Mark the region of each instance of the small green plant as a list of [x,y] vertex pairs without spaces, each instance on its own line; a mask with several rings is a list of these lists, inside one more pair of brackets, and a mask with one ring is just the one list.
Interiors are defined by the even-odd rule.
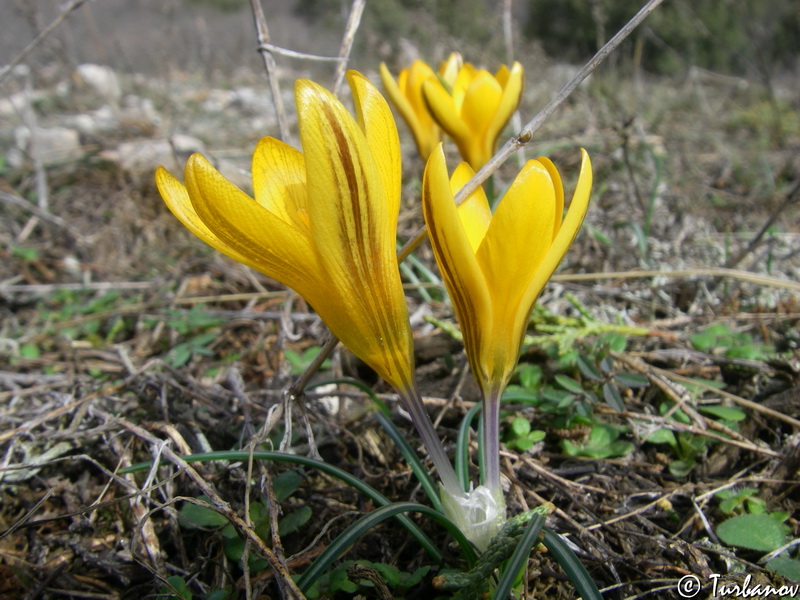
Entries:
[[[757,496],[757,490],[753,488],[732,489],[718,491],[716,496],[720,501],[719,509],[726,515],[734,515],[719,524],[715,531],[720,540],[727,545],[760,552],[773,553],[787,545],[790,539],[791,529],[786,523],[791,515],[786,511],[767,511],[765,501]],[[766,562],[767,568],[791,580],[800,580],[800,561],[797,556],[792,556],[791,549],[787,548]]]
[[[598,423],[594,415],[594,407],[602,400],[616,410],[625,410],[621,390],[648,386],[648,379],[636,373],[619,372],[612,353],[623,351],[627,343],[625,337],[616,333],[607,333],[578,349],[576,342],[566,354],[560,354],[561,345],[550,345],[549,352],[559,369],[568,373],[556,373],[550,382],[545,382],[544,371],[540,365],[521,363],[516,370],[517,384],[509,387],[503,399],[507,402],[519,402],[537,407],[550,428],[567,431],[586,429],[587,443],[577,444],[567,439],[562,440],[562,451],[571,456],[591,456],[597,458],[606,458],[625,455],[634,449],[632,443],[617,439],[624,429]],[[509,447],[525,450],[544,436],[536,431],[526,430],[523,423],[514,419],[510,431],[506,433],[506,442]]]
[[179,575],[173,575],[166,578],[166,584],[161,587],[159,597],[178,600],[193,600],[193,595],[185,579]]
[[[167,364],[174,368],[180,367],[186,364],[195,356],[213,356],[214,353],[211,346],[218,336],[217,328],[224,323],[224,319],[208,313],[203,306],[196,304],[189,311],[171,310],[167,313],[166,324],[180,336],[187,339],[176,344],[165,354],[164,359]],[[155,325],[157,319],[149,319],[148,324]]]
[[719,323],[711,326],[703,331],[692,336],[690,341],[694,348],[702,352],[720,354],[728,358],[734,358],[752,360],[764,360],[775,354],[774,346],[756,342],[747,332],[734,332],[725,324]]
[[730,488],[717,492],[714,496],[721,501],[719,507],[724,514],[732,516],[739,514],[760,514],[764,513],[766,509],[766,505],[765,501],[757,496],[758,491],[754,488]]
[[547,436],[545,430],[532,429],[531,422],[527,419],[520,416],[513,419],[507,432],[505,440],[506,447],[525,452],[524,451],[529,450],[533,445],[542,440]]
[[[239,564],[244,554],[245,542],[234,526],[223,516],[205,504],[187,503],[180,508],[181,524],[185,529],[220,529],[225,554],[228,559]],[[257,500],[250,504],[249,517],[258,536],[268,543],[270,535],[270,527],[269,510],[265,501]],[[303,477],[295,471],[285,471],[274,478],[273,484],[276,500],[283,501],[290,497],[299,487]],[[294,533],[310,519],[312,512],[310,507],[304,506],[286,514],[278,521],[280,537]],[[268,562],[251,554],[248,558],[248,565],[251,571],[256,572],[264,569]],[[203,503],[207,503],[209,498],[201,496],[196,499]]]
[[[668,469],[671,475],[677,478],[685,477],[695,466],[697,459],[705,455],[709,447],[713,446],[717,441],[685,431],[674,432],[671,428],[658,428],[649,433],[645,438],[646,442],[654,444],[664,444],[670,446],[677,458],[669,462]],[[711,417],[715,418],[717,422],[735,431],[738,427],[737,423],[746,418],[746,414],[737,408],[713,405],[699,407],[699,411]],[[669,420],[685,425],[691,425],[691,420],[685,412],[679,409],[673,410],[673,404],[666,402],[659,404],[659,412],[662,416],[670,414]]]
[[27,247],[23,246],[17,246],[15,245],[11,247],[11,255],[16,258],[23,262],[33,262],[39,260],[39,255],[38,251],[34,248]]
[[[360,560],[358,561],[345,561],[327,573],[320,577],[306,593],[306,597],[310,600],[315,600],[320,597],[329,598],[338,592],[353,594],[359,593],[368,595],[376,586],[382,584],[388,588],[393,597],[399,600],[404,597],[404,593],[420,583],[429,574],[431,566],[423,566],[410,573],[402,571],[388,564]],[[358,577],[358,573],[365,571],[370,572],[371,577]],[[380,584],[372,580],[376,577],[380,577]]]
[[563,439],[561,443],[563,452],[568,456],[574,457],[579,456],[601,459],[624,456],[633,451],[634,445],[630,442],[618,439],[621,434],[628,428],[605,424],[596,424],[591,427],[587,440],[581,444],[577,444],[568,439]]
[[[290,366],[290,373],[293,375],[300,375],[310,366],[321,350],[321,346],[311,346],[303,351],[299,352],[289,348],[285,350],[284,355]],[[321,365],[320,370],[327,370],[331,368],[331,364],[330,360],[325,360]]]

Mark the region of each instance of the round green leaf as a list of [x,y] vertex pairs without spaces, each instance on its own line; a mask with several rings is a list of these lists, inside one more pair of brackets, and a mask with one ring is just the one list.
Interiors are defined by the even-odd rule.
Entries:
[[771,552],[784,545],[787,541],[786,528],[775,519],[765,514],[745,514],[730,518],[719,525],[716,530],[717,535],[725,544],[765,552]]

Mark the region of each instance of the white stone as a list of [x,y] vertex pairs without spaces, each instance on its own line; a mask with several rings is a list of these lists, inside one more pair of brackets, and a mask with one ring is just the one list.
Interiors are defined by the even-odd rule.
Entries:
[[[184,135],[175,135],[172,139],[172,145],[168,139],[152,139],[134,140],[123,142],[115,149],[102,152],[100,156],[105,159],[115,163],[125,171],[136,174],[143,174],[154,171],[157,166],[162,165],[174,171],[181,172],[186,159],[191,153],[204,151],[204,144],[196,138]],[[175,159],[177,153],[180,164],[176,164]]]
[[[28,102],[26,91],[19,91],[4,98],[0,98],[0,117],[7,118],[21,118]],[[30,93],[30,102],[32,103],[42,99],[46,96],[46,92],[39,90],[35,90]]]
[[122,92],[119,80],[114,70],[106,65],[87,64],[80,64],[76,69],[75,74],[79,82],[90,88],[101,97],[107,101],[116,103],[122,98]]
[[269,115],[274,114],[274,105],[270,91],[266,88],[261,89],[257,89],[250,87],[240,87],[235,90],[233,104],[239,107],[246,112],[253,115]]
[[104,105],[97,110],[68,116],[64,118],[64,122],[67,126],[75,128],[81,133],[87,135],[92,135],[112,132],[118,129],[120,124],[115,111],[110,105]]
[[67,127],[37,127],[32,129],[25,126],[20,126],[14,129],[15,142],[18,154],[9,154],[9,163],[18,162],[10,166],[18,167],[28,160],[39,159],[44,166],[50,166],[77,161],[84,156],[84,151],[81,145],[78,131]]

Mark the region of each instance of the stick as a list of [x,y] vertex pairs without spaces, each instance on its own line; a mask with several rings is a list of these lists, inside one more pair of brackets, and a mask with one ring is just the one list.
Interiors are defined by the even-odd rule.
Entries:
[[355,35],[360,23],[361,18],[366,4],[366,0],[354,0],[348,20],[340,49],[339,60],[336,70],[332,92],[337,96],[343,80]]
[[250,0],[258,42],[257,50],[262,56],[267,74],[274,103],[282,140],[288,144],[292,144],[290,129],[282,101],[279,82],[276,71],[277,67],[272,54],[268,49],[269,39],[269,34],[266,19],[259,0]]
[[7,77],[14,67],[21,63],[29,53],[33,50],[56,28],[64,21],[69,14],[88,0],[73,0],[70,4],[65,7],[56,19],[36,36],[22,51],[0,70],[0,83]]

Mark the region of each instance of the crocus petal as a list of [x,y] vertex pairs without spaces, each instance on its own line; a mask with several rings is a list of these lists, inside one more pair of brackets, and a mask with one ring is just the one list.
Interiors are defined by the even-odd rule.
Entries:
[[168,208],[179,221],[192,233],[206,243],[220,252],[239,262],[255,268],[252,261],[220,240],[206,225],[197,214],[193,206],[186,187],[176,178],[163,167],[159,165],[155,174],[155,179],[158,190]]
[[[471,246],[473,253],[476,253],[485,236],[492,218],[491,210],[483,188],[479,186],[468,198],[458,205],[458,213],[463,227]],[[476,173],[467,163],[463,162],[455,170],[450,181],[451,188],[454,196]]]
[[304,296],[311,289],[320,272],[313,249],[306,233],[293,227],[266,209],[226,179],[202,155],[194,154],[187,162],[185,175],[186,187],[197,215],[222,243],[240,256],[247,257],[246,264],[294,289]]
[[[422,128],[426,135],[430,135],[433,129],[436,133],[438,139],[438,127],[433,120],[427,111],[422,93],[422,85],[426,81],[437,76],[429,65],[417,59],[406,72],[406,80],[404,94],[408,100]],[[431,142],[431,152],[436,142]]]
[[262,138],[256,146],[252,161],[252,171],[254,194],[256,202],[288,223],[301,230],[309,232],[309,224],[307,204],[305,163],[301,152],[281,141],[273,138]]
[[486,235],[476,255],[492,295],[496,298],[503,298],[505,303],[516,303],[522,291],[533,276],[550,247],[555,216],[555,193],[549,173],[538,161],[529,160],[517,176],[497,206]]
[[385,90],[387,94],[407,124],[413,131],[418,127],[417,116],[404,92],[403,88],[407,88],[407,83],[408,71],[402,72],[399,77],[400,86],[394,79],[385,64],[381,63],[379,67],[380,76]]
[[491,121],[485,132],[488,150],[490,158],[495,152],[498,139],[503,129],[519,106],[524,86],[524,71],[520,63],[515,62],[509,72],[506,68],[507,74],[503,70],[504,66],[498,71],[497,79],[503,90],[501,98],[495,107]]
[[592,170],[591,163],[588,153],[581,148],[582,161],[577,184],[569,207],[566,216],[547,253],[530,283],[526,295],[533,303],[553,273],[571,245],[581,226],[589,205],[592,183]]
[[387,204],[387,216],[390,220],[389,227],[393,232],[396,228],[401,196],[402,178],[401,154],[398,133],[390,108],[381,94],[364,76],[354,71],[349,71],[347,75],[352,91],[357,119],[365,135],[368,146],[376,163],[383,182],[384,198]]
[[427,107],[434,119],[443,130],[455,140],[466,139],[470,134],[469,129],[460,117],[459,112],[453,97],[438,80],[428,80],[423,85],[423,94]]
[[455,80],[452,85],[452,96],[458,113],[460,113],[466,94],[477,76],[479,71],[472,63],[465,63],[459,70]]
[[486,236],[477,253],[477,257],[492,297],[494,316],[482,353],[484,362],[489,370],[489,385],[495,389],[503,389],[515,367],[534,298],[528,298],[528,284],[534,277],[550,246],[555,214],[555,192],[547,169],[536,161],[530,160],[522,169],[498,205]]
[[[472,369],[482,369],[475,353],[481,346],[481,324],[492,322],[492,306],[485,280],[474,254],[455,205],[441,143],[428,160],[423,179],[423,212],[429,236],[441,274],[444,279],[460,325]],[[479,371],[475,371],[479,384],[484,381]]]
[[[410,328],[397,326],[408,319],[396,258],[395,232],[391,225],[397,218],[388,214],[390,206],[398,206],[397,201],[388,198],[381,175],[364,133],[347,110],[331,93],[311,81],[299,80],[295,86],[300,134],[306,163],[310,224],[318,259],[332,298],[320,304],[310,300],[315,309],[341,341],[396,388],[407,389],[412,385],[412,356]],[[376,337],[382,342],[379,346],[374,343]]]
[[493,119],[497,119],[497,110],[503,96],[503,90],[491,74],[486,71],[480,71],[467,90],[461,109],[461,119],[471,134],[462,138],[454,138],[463,157],[477,170],[490,159],[494,150],[495,136],[488,136],[488,129]]
[[459,72],[463,64],[463,59],[460,53],[452,51],[447,60],[442,62],[440,65],[438,73],[441,78],[445,81],[447,85],[452,87],[455,82]]
[[563,185],[560,174],[552,161],[546,157],[541,156],[536,160],[546,168],[551,177],[555,193],[555,220],[552,238],[554,240],[561,227],[563,218],[564,204],[564,192]]
[[477,75],[467,90],[461,109],[461,117],[476,137],[481,137],[487,126],[489,120],[495,113],[502,97],[503,90],[493,76],[483,69]]
[[440,129],[429,114],[422,95],[422,86],[424,81],[435,76],[431,68],[426,64],[420,61],[415,61],[410,68],[402,70],[396,82],[383,62],[380,66],[380,76],[385,90],[390,99],[411,131],[420,154],[426,160],[431,151],[440,138]]

